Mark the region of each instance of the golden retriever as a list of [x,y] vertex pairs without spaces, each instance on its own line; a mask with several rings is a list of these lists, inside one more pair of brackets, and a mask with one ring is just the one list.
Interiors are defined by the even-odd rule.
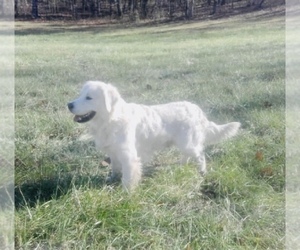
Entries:
[[137,186],[141,178],[141,163],[149,160],[153,152],[169,146],[174,145],[187,157],[193,157],[197,162],[200,174],[205,174],[206,168],[204,149],[206,145],[213,144],[235,135],[240,127],[240,123],[234,122],[222,125],[218,125],[208,120],[200,108],[196,105],[186,101],[180,102],[174,102],[166,104],[149,106],[132,103],[127,103],[121,96],[118,91],[114,86],[98,81],[88,81],[84,85],[77,99],[68,103],[69,110],[75,115],[74,121],[81,123],[88,123],[91,134],[95,140],[96,147],[107,154],[110,158],[112,171],[111,178],[122,175],[122,182],[123,186],[126,190],[130,190]]

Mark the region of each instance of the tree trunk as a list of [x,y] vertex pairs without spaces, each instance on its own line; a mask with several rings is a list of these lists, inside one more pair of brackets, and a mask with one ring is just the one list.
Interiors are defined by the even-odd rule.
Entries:
[[39,18],[38,17],[38,0],[32,0],[32,17],[35,19]]
[[256,8],[260,8],[258,9],[262,8],[262,4],[263,4],[265,0],[259,0],[257,1],[256,2]]
[[85,0],[82,0],[81,4],[82,12],[86,11],[85,10],[85,6],[86,6]]
[[137,7],[137,0],[130,0],[129,2],[130,12],[129,17],[130,15],[130,20],[135,22],[139,21],[139,15]]
[[214,15],[216,13],[217,7],[217,0],[214,0],[213,2],[213,6],[212,10],[211,15]]
[[100,0],[97,0],[97,15],[99,18],[101,11],[101,5]]
[[186,18],[191,19],[193,17],[194,7],[194,0],[186,0],[186,9],[185,14]]
[[18,0],[15,0],[15,7],[14,5],[15,13],[15,17],[18,17],[19,16],[18,7]]
[[129,7],[131,15],[134,11],[134,0],[130,0],[129,2],[130,6]]
[[117,11],[118,17],[122,17],[122,13],[123,15],[122,11],[121,4],[122,6],[121,1],[122,0],[117,0]]
[[[4,14],[4,5],[3,0],[0,2],[0,15],[3,16]],[[15,5],[16,7],[16,4]],[[16,14],[16,11],[15,12]]]
[[254,9],[258,9],[262,8],[262,4],[263,4],[265,0],[250,0],[249,2],[248,0],[247,7],[249,7],[253,6]]
[[78,17],[77,6],[75,0],[71,0],[70,2],[71,8],[72,17],[73,19],[77,19]]
[[97,13],[95,0],[92,0],[90,3],[90,13],[91,17],[96,17]]
[[113,15],[112,10],[112,0],[110,0],[109,3],[109,13],[111,19],[112,17],[112,13]]
[[141,12],[143,18],[147,18],[147,13],[148,15],[147,10],[147,6],[148,0],[141,0],[141,10],[142,14]]
[[190,4],[189,17],[190,19],[193,18],[194,14],[194,0],[190,0]]

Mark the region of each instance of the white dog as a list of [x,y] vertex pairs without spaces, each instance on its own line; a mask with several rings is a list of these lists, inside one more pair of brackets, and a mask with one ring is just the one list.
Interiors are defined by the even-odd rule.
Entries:
[[176,102],[160,105],[149,106],[132,103],[128,103],[123,100],[116,88],[109,84],[97,81],[87,81],[82,89],[79,98],[69,103],[68,107],[71,112],[75,114],[74,121],[81,123],[88,122],[90,131],[95,140],[96,147],[109,155],[111,160],[112,174],[112,178],[122,174],[122,183],[125,189],[130,190],[136,186],[140,180],[142,172],[140,163],[149,160],[153,152],[164,148],[173,145],[177,146],[182,153],[188,157],[194,157],[197,161],[200,173],[204,174],[206,170],[205,156],[203,151],[205,146],[209,144],[213,144],[235,135],[240,127],[240,123],[234,122],[223,125],[217,125],[207,119],[201,109],[196,105],[189,102]]

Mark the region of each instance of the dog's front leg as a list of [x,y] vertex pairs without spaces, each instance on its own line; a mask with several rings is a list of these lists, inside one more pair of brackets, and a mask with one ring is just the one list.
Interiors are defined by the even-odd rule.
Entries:
[[121,161],[122,167],[122,184],[124,189],[128,191],[130,191],[134,189],[138,184],[141,178],[142,171],[141,168],[141,164],[139,158],[138,158],[136,150],[132,148],[123,148],[120,153],[119,158],[120,163]]
[[118,160],[116,156],[113,156],[110,158],[111,162],[111,172],[105,181],[109,184],[113,183],[119,180],[120,180],[121,177],[122,165]]

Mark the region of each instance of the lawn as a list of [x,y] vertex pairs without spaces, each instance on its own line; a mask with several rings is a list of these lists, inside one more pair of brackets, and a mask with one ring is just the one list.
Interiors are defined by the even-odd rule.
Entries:
[[0,90],[0,111],[1,115],[0,120],[0,249],[12,249],[14,239],[13,231],[14,227],[14,206],[13,202],[14,180],[14,112],[14,83],[14,37],[13,22],[4,21],[1,16],[0,21]]
[[[285,88],[285,52],[284,13],[257,12],[225,19],[166,24],[125,26],[90,23],[42,23],[16,22],[15,137],[15,184],[16,188],[15,241],[16,249],[240,249],[284,249],[284,211],[285,132],[284,128]],[[187,100],[198,104],[210,119],[218,123],[237,121],[242,122],[242,129],[237,137],[217,145],[206,148],[208,173],[204,178],[200,177],[193,162],[182,166],[178,163],[179,153],[172,148],[156,155],[151,163],[145,169],[150,169],[135,192],[128,194],[118,184],[111,186],[104,184],[109,168],[101,163],[105,156],[94,148],[93,142],[87,139],[85,126],[74,123],[65,105],[76,96],[83,82],[90,79],[96,79],[112,83],[117,86],[125,100],[146,104],[155,104],[181,100]]]

